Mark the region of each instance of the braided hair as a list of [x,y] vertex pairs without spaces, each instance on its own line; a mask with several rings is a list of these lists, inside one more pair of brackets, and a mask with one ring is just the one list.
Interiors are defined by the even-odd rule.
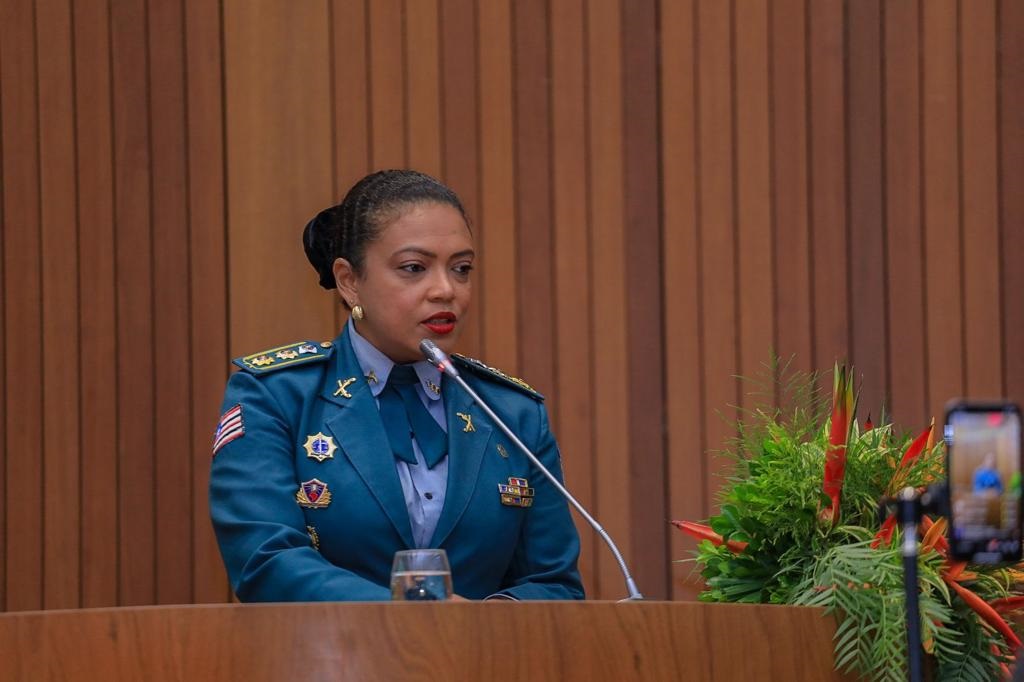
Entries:
[[437,179],[415,170],[381,170],[364,177],[353,186],[340,204],[323,210],[307,223],[303,235],[303,243],[306,256],[319,275],[319,284],[329,290],[337,288],[332,268],[337,257],[346,259],[357,274],[362,275],[367,245],[378,237],[383,227],[396,218],[402,210],[418,203],[433,203],[451,206],[460,212],[468,227],[469,222],[462,204],[455,193]]

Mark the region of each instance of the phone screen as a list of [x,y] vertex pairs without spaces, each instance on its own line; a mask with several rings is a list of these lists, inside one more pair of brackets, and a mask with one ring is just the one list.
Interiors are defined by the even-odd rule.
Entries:
[[947,409],[945,432],[950,499],[950,542],[953,556],[977,563],[992,564],[1021,560],[1021,414],[1018,407],[1010,403],[988,404],[957,402]]

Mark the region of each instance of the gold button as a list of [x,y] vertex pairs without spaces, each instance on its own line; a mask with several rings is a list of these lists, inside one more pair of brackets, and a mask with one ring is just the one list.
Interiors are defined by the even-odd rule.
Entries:
[[324,348],[329,348],[332,346],[332,342],[326,341],[319,344]]

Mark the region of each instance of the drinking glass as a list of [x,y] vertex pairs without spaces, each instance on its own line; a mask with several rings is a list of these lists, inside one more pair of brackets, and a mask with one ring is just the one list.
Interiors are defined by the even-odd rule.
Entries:
[[452,582],[450,569],[446,553],[441,549],[414,549],[395,552],[391,576],[391,586],[392,600],[421,601],[448,600],[452,594]]

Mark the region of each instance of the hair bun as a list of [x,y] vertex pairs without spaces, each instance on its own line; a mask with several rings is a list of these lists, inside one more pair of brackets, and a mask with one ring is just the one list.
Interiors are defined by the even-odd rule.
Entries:
[[332,233],[331,224],[335,218],[337,207],[331,207],[320,212],[306,224],[303,234],[303,247],[308,260],[319,275],[319,284],[324,288],[330,290],[337,288],[333,273],[333,259],[332,255],[334,251],[331,237]]

